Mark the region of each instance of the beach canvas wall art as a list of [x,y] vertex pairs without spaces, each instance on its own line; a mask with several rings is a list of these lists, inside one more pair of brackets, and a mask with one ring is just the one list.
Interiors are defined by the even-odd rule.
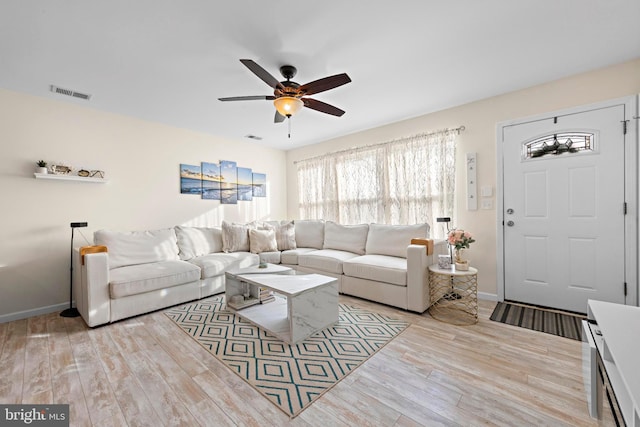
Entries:
[[202,162],[202,198],[204,199],[221,200],[221,185],[224,180],[221,174],[219,164],[215,163]]
[[237,204],[237,163],[232,161],[223,161],[220,162],[220,173],[222,177],[220,188],[221,194],[220,198],[221,204]]
[[237,175],[238,179],[237,183],[238,201],[252,201],[253,197],[252,180],[252,169],[248,168],[238,167],[237,170]]
[[182,194],[201,194],[202,190],[201,166],[197,165],[180,164],[180,190]]
[[266,197],[266,174],[260,173],[252,173],[253,189],[253,197]]

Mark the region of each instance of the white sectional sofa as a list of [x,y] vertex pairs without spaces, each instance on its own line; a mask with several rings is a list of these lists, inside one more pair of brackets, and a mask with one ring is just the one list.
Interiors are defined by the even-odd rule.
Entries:
[[108,252],[86,254],[82,257],[76,249],[73,289],[77,307],[86,323],[91,327],[224,292],[225,272],[231,269],[247,267],[266,262],[285,265],[301,272],[317,273],[338,278],[339,292],[421,313],[429,307],[428,266],[437,262],[437,254],[447,253],[446,241],[435,242],[434,254],[427,255],[426,246],[410,244],[411,238],[428,238],[428,224],[401,226],[373,224],[345,225],[317,220],[297,220],[293,223],[287,221],[244,224],[223,223],[223,227],[203,228],[177,226],[162,230],[123,232],[100,230],[94,234],[94,244],[107,246]]

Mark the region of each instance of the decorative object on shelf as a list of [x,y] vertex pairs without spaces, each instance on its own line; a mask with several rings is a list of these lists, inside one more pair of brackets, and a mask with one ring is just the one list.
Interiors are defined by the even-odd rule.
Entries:
[[455,229],[455,228],[449,231],[447,240],[450,246],[455,248],[455,260],[456,270],[465,271],[469,270],[469,265],[468,260],[464,260],[462,255],[463,249],[468,249],[471,243],[476,242],[472,235],[467,231],[460,229]]
[[101,170],[91,170],[89,177],[103,179],[105,175],[105,172]]
[[71,236],[70,266],[70,295],[69,308],[61,312],[59,316],[66,317],[78,317],[79,315],[77,308],[73,307],[73,250],[74,232],[75,228],[87,227],[89,223],[85,222],[71,222],[70,225],[72,231]]
[[450,269],[451,265],[451,259],[450,255],[444,255],[440,254],[439,256],[438,254],[438,267],[441,269]]
[[89,177],[90,173],[88,170],[82,169],[78,171],[77,175],[81,177]]
[[468,271],[469,269],[469,264],[468,260],[464,260],[460,261],[456,261],[455,263],[455,266],[456,270],[461,271]]
[[52,165],[50,169],[53,174],[60,175],[67,175],[71,173],[72,172],[72,168],[68,166],[64,165]]
[[43,160],[40,160],[36,162],[37,166],[36,173],[46,174],[48,173],[47,166],[47,162]]

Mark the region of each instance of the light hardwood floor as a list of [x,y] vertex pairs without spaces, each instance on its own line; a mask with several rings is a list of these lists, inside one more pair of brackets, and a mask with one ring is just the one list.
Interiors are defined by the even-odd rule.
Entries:
[[489,321],[495,303],[480,300],[479,323],[472,326],[454,326],[432,319],[428,314],[418,315],[354,298],[341,296],[339,300],[410,321],[411,326],[293,420],[289,418],[182,331],[160,311],[93,329],[87,328],[81,318],[62,318],[56,313],[0,324],[0,403],[70,403],[72,426],[179,426],[272,426],[414,426],[425,425],[582,426],[613,425],[609,412],[600,423],[589,418],[582,381],[580,342]]

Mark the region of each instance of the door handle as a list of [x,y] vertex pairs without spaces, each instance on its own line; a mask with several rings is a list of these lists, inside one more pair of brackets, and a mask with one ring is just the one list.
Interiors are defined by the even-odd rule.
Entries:
[[510,220],[506,222],[507,226],[511,227],[514,226],[515,223],[513,223],[515,222]]

